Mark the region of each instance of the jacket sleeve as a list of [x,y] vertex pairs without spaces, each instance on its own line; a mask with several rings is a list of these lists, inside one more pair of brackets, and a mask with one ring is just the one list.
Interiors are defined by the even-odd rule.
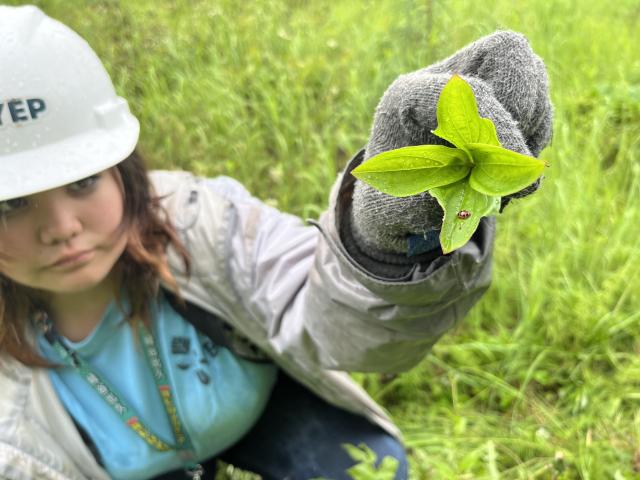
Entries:
[[338,178],[332,190],[329,207],[314,226],[305,225],[298,217],[283,213],[251,197],[239,183],[227,178],[208,181],[208,186],[229,200],[227,243],[223,254],[239,308],[249,314],[266,335],[271,354],[294,356],[298,362],[314,362],[325,368],[354,371],[396,372],[408,369],[421,360],[435,342],[464,316],[490,285],[491,258],[494,235],[493,219],[483,219],[471,242],[449,255],[438,257],[428,262],[415,264],[403,278],[386,279],[372,273],[349,255],[340,238],[338,224],[350,201],[354,178],[348,173],[355,165],[350,165]]

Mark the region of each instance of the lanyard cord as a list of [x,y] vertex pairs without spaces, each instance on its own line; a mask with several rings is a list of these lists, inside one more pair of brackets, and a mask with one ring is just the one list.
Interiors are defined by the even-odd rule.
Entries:
[[163,403],[164,409],[173,431],[175,443],[169,443],[164,441],[142,422],[138,415],[134,411],[122,398],[114,387],[93,370],[89,364],[74,350],[67,345],[55,330],[52,321],[45,313],[38,321],[44,333],[44,337],[67,365],[75,369],[80,375],[118,415],[126,425],[147,443],[158,451],[164,451],[175,450],[183,462],[188,475],[195,480],[199,480],[204,472],[201,465],[195,463],[195,450],[188,434],[183,427],[178,415],[169,381],[153,336],[142,322],[136,322],[146,360],[152,371],[153,378]]

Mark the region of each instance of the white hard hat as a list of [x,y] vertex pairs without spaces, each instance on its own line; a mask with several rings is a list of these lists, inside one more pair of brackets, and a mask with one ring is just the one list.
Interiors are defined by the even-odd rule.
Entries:
[[104,67],[87,42],[63,24],[47,16],[34,6],[12,7],[0,6],[0,201],[23,196],[61,186],[87,177],[115,165],[126,158],[134,150],[139,134],[139,122],[130,112],[126,101],[118,96]]

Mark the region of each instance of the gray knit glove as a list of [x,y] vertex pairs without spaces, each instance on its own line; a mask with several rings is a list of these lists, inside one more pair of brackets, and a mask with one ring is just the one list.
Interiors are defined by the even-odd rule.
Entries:
[[[543,62],[532,50],[524,36],[510,31],[498,31],[469,45],[445,60],[420,70],[400,76],[387,89],[376,109],[372,130],[365,152],[364,160],[386,151],[412,145],[433,144],[452,145],[431,133],[437,127],[436,106],[441,91],[454,72],[458,73],[469,83],[475,95],[480,116],[491,119],[496,127],[498,137],[503,147],[523,154],[537,156],[550,140],[552,127],[552,108],[548,95],[548,80]],[[403,198],[396,198],[380,192],[357,180],[355,185],[350,220],[352,238],[347,243],[355,242],[360,252],[378,261],[409,264],[414,262],[411,256],[439,246],[437,239],[444,213],[436,200],[427,193]],[[510,199],[524,196],[534,192],[539,186],[539,181],[517,193],[503,199],[503,208]],[[426,238],[429,242],[416,251],[410,242],[416,238]]]

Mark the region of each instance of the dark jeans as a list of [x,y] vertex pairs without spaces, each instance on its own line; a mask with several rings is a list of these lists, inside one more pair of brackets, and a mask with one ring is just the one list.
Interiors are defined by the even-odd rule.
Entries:
[[[364,443],[375,452],[379,461],[386,456],[396,457],[400,462],[395,480],[405,480],[407,476],[407,460],[403,446],[387,433],[364,418],[329,405],[280,371],[278,380],[264,413],[249,433],[235,445],[220,455],[220,459],[241,469],[260,474],[264,480],[305,480],[318,477],[334,480],[351,479],[345,471],[356,463],[340,445],[347,442],[356,445]],[[186,478],[182,472],[173,472],[156,478],[163,480],[174,480]],[[215,471],[215,458],[204,465],[206,472],[205,478],[212,478]]]

